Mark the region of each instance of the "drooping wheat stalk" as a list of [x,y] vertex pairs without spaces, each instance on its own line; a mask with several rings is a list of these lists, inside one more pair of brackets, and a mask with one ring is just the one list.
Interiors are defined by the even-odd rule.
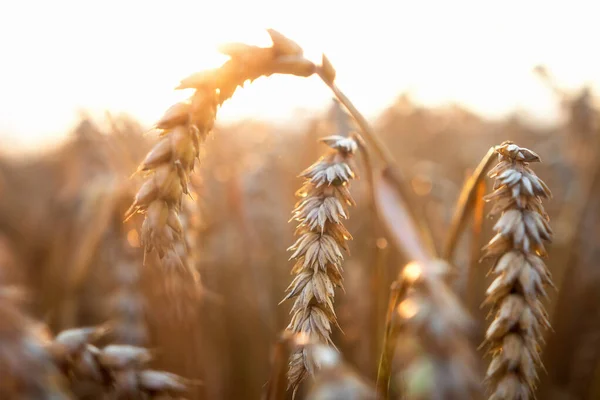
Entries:
[[217,111],[222,104],[233,95],[237,88],[247,81],[252,81],[262,76],[269,76],[276,73],[309,76],[315,71],[315,65],[303,57],[301,48],[295,43],[274,30],[268,30],[274,44],[270,48],[264,48],[237,43],[224,46],[219,50],[231,58],[219,68],[194,74],[182,81],[176,89],[194,89],[195,93],[186,101],[178,103],[171,107],[157,123],[155,127],[161,131],[161,139],[147,155],[137,170],[146,174],[147,178],[139,190],[132,205],[126,214],[126,219],[137,212],[145,214],[141,237],[147,254],[155,249],[163,264],[168,267],[189,269],[185,257],[181,257],[175,249],[175,244],[183,242],[182,238],[183,230],[179,216],[183,194],[188,194],[188,182],[196,160],[199,156],[199,146],[213,128]]
[[[298,239],[290,249],[294,252],[290,258],[297,260],[291,272],[297,275],[288,288],[288,292],[283,301],[296,297],[291,313],[292,317],[288,329],[293,332],[305,334],[312,341],[327,344],[332,344],[330,337],[331,325],[337,324],[333,303],[334,299],[334,289],[342,286],[342,250],[347,250],[346,241],[352,237],[341,222],[348,217],[347,207],[354,204],[349,191],[349,181],[355,177],[355,167],[353,158],[357,145],[354,139],[341,136],[330,136],[321,140],[331,148],[328,153],[299,175],[305,178],[304,186],[296,193],[301,198],[293,212],[293,219],[299,222],[296,232]],[[293,354],[290,361],[289,385],[295,389],[308,374],[313,374],[317,366],[307,351],[303,349]]]
[[547,254],[543,243],[551,240],[552,232],[541,200],[551,197],[550,188],[529,168],[529,163],[540,161],[539,155],[508,141],[496,148],[500,162],[490,171],[489,176],[495,179],[494,192],[485,197],[494,204],[491,214],[500,216],[494,228],[496,234],[484,248],[484,258],[494,258],[495,262],[491,272],[498,276],[487,290],[485,304],[491,305],[495,318],[486,333],[485,343],[489,346],[492,358],[486,377],[490,390],[490,399],[532,399],[537,377],[536,369],[541,365],[540,344],[543,340],[542,329],[550,326],[541,298],[546,296],[544,286],[553,285],[550,274],[542,258]]

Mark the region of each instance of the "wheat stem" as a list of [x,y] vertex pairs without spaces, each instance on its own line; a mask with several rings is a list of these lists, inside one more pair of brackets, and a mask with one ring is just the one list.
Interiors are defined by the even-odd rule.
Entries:
[[466,224],[468,218],[474,209],[473,206],[477,198],[477,190],[479,182],[483,180],[487,171],[493,162],[495,151],[492,146],[482,159],[473,173],[463,186],[457,202],[451,224],[444,247],[443,254],[443,258],[450,263],[452,263],[457,244],[461,234]]
[[334,82],[328,82],[324,76],[320,69],[318,71],[319,76],[331,90],[339,101],[344,105],[350,114],[355,119],[361,130],[361,131],[371,147],[380,159],[387,165],[395,164],[395,161],[390,151],[381,141],[375,133],[366,119],[343,92],[339,88]]
[[486,190],[486,184],[483,180],[479,182],[475,191],[477,195],[475,203],[473,207],[473,222],[471,230],[471,235],[468,264],[465,265],[467,269],[464,273],[465,277],[463,286],[457,291],[459,295],[463,300],[465,305],[470,312],[476,312],[479,304],[475,303],[477,290],[473,287],[476,277],[476,272],[478,268],[482,243],[482,233],[485,203],[484,198]]
[[395,340],[397,336],[396,332],[398,325],[393,323],[393,315],[400,300],[405,297],[408,287],[405,280],[400,278],[393,282],[390,291],[389,299],[386,313],[385,328],[382,347],[378,367],[376,386],[378,398],[384,400],[389,399],[389,387],[392,370],[392,363],[396,347],[397,341]]
[[285,397],[288,379],[287,380],[288,365],[291,353],[299,346],[304,344],[299,342],[305,339],[300,334],[293,334],[290,330],[285,330],[279,337],[275,346],[272,361],[270,378],[266,386],[263,396],[263,400],[279,400]]
[[[414,221],[418,224],[422,241],[425,244],[435,253],[435,248],[432,234],[426,223],[426,219],[417,213],[419,208],[415,206],[411,191],[392,154],[375,133],[373,129],[365,118],[346,95],[341,91],[334,81],[335,75],[328,74],[324,64],[332,68],[327,58],[323,55],[323,62],[321,67],[317,67],[317,74],[325,84],[329,87],[336,97],[346,108],[351,116],[355,119],[363,135],[380,160],[383,162],[386,170],[390,170],[390,178],[403,198],[405,202],[409,205],[408,209],[412,216]],[[374,188],[371,185],[370,189],[374,192]]]

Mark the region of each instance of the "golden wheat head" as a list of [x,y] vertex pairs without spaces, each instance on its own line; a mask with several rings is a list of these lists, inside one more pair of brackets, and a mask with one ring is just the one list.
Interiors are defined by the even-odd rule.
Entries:
[[540,300],[546,296],[544,286],[552,284],[551,277],[542,257],[546,256],[544,243],[551,240],[552,232],[548,222],[548,218],[541,201],[551,197],[550,190],[528,165],[533,162],[540,162],[539,156],[532,151],[510,142],[505,142],[496,148],[500,162],[488,173],[490,177],[495,179],[494,192],[484,198],[494,203],[491,214],[500,216],[494,228],[496,234],[484,249],[484,257],[494,258],[495,262],[491,272],[497,276],[486,292],[487,296],[484,304],[491,305],[494,318],[486,333],[485,343],[489,346],[492,358],[486,377],[490,391],[490,399],[532,399],[537,377],[537,368],[541,365],[540,344],[543,340],[542,329],[550,327],[546,312]]

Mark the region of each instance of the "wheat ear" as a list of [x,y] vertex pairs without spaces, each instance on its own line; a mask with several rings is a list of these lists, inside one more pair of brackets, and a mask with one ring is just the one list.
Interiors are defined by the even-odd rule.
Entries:
[[[15,399],[19,398],[34,399],[50,399],[65,400],[69,399],[66,388],[66,381],[55,366],[50,355],[46,350],[43,342],[40,338],[38,327],[35,322],[22,312],[18,306],[18,302],[23,293],[17,288],[0,285],[0,392],[3,398]],[[0,275],[4,272],[0,266]]]
[[546,294],[544,286],[553,285],[550,274],[542,258],[547,255],[543,242],[550,241],[552,232],[548,222],[548,218],[541,201],[552,196],[546,184],[529,168],[529,163],[541,161],[539,156],[532,151],[507,141],[495,149],[500,161],[487,175],[495,179],[494,191],[484,199],[494,203],[491,215],[501,215],[494,228],[496,234],[484,248],[484,258],[491,257],[496,259],[491,272],[497,276],[486,292],[487,296],[484,304],[491,305],[495,318],[487,330],[484,344],[489,346],[492,358],[486,377],[493,400],[508,399],[532,399],[537,377],[536,367],[541,365],[539,345],[543,341],[541,329],[550,327],[546,312],[540,301]]
[[55,363],[71,383],[72,388],[76,389],[78,384],[84,383],[97,385],[105,396],[118,399],[141,398],[156,398],[160,396],[172,396],[185,394],[189,386],[198,383],[168,372],[151,370],[145,368],[147,364],[153,357],[152,352],[145,348],[128,345],[111,345],[101,348],[94,347],[91,343],[104,337],[110,331],[105,327],[86,327],[66,330],[61,332],[54,338],[49,338],[46,347],[52,355]]
[[[296,232],[298,239],[289,249],[293,251],[291,258],[297,260],[291,272],[297,275],[288,288],[288,292],[283,301],[296,297],[291,313],[292,317],[287,330],[306,335],[311,341],[327,344],[332,344],[330,337],[332,323],[337,324],[333,303],[334,299],[334,288],[342,286],[342,250],[348,250],[346,242],[352,237],[341,222],[348,217],[347,207],[354,204],[349,189],[349,181],[355,177],[354,154],[358,146],[354,139],[336,135],[321,139],[331,148],[328,152],[300,175],[305,181],[301,189],[296,193],[301,198],[293,211],[293,219],[299,222]],[[289,386],[296,389],[308,373],[314,374],[316,365],[307,350],[303,349],[294,353],[290,359]]]
[[176,89],[195,89],[194,93],[188,100],[178,103],[171,107],[157,123],[155,127],[161,132],[161,139],[147,155],[138,168],[138,172],[146,174],[147,179],[139,190],[130,208],[126,213],[126,219],[137,212],[145,214],[141,238],[147,254],[155,249],[163,264],[168,267],[190,268],[185,257],[181,257],[175,249],[175,244],[184,242],[182,225],[179,216],[183,194],[188,194],[188,183],[196,160],[199,156],[199,146],[212,129],[215,121],[217,111],[222,104],[233,95],[237,88],[247,81],[252,81],[262,76],[269,76],[277,73],[301,76],[308,76],[314,73],[315,65],[303,57],[301,48],[295,43],[274,30],[268,30],[274,44],[270,47],[264,48],[238,43],[221,46],[220,51],[231,58],[219,68],[194,74],[183,80]]

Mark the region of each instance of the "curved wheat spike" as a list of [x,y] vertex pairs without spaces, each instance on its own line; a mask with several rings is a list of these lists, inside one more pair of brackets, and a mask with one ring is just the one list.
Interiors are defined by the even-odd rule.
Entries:
[[219,107],[234,94],[237,88],[247,81],[252,81],[260,77],[279,73],[301,76],[310,76],[315,70],[315,65],[303,57],[301,48],[294,42],[277,32],[269,29],[273,43],[272,47],[264,48],[238,43],[221,46],[220,51],[231,58],[220,67],[215,69],[194,74],[182,80],[177,89],[194,89],[192,96],[187,100],[176,104],[169,108],[155,126],[161,133],[161,139],[147,155],[138,168],[138,172],[143,173],[146,177],[125,217],[127,219],[137,212],[145,214],[141,237],[147,255],[155,249],[163,265],[167,267],[193,270],[175,248],[176,243],[184,243],[180,212],[183,196],[188,194],[188,183],[196,160],[199,156],[199,146],[213,128]]

